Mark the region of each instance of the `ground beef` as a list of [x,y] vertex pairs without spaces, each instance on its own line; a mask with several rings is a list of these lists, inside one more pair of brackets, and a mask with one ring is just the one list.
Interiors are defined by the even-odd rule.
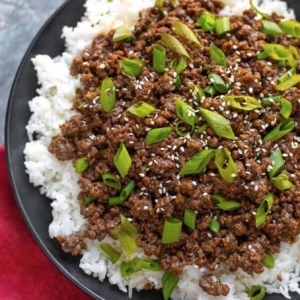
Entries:
[[[112,42],[114,31],[96,37],[91,48],[73,61],[70,74],[80,77],[83,88],[74,98],[74,108],[79,113],[61,126],[61,135],[52,140],[49,149],[60,161],[85,157],[89,164],[79,180],[81,191],[78,197],[81,207],[81,212],[88,220],[87,228],[82,235],[57,238],[64,250],[75,255],[85,248],[84,237],[101,240],[108,234],[114,238],[113,230],[120,225],[120,214],[130,219],[138,232],[136,244],[143,248],[146,254],[158,257],[164,270],[179,275],[187,264],[203,267],[212,272],[223,262],[233,271],[239,268],[250,274],[264,272],[263,260],[267,252],[273,253],[280,252],[280,241],[293,242],[300,232],[300,150],[299,143],[300,121],[299,106],[300,90],[298,85],[282,93],[276,91],[277,78],[289,69],[289,65],[281,66],[273,59],[257,60],[256,56],[262,50],[263,43],[276,43],[278,39],[261,32],[262,25],[252,10],[245,11],[242,16],[231,16],[231,32],[218,35],[214,32],[206,32],[194,25],[203,11],[208,10],[217,16],[224,4],[220,1],[190,1],[180,0],[180,5],[174,8],[165,2],[165,15],[156,6],[141,12],[141,17],[135,26],[132,41]],[[222,92],[197,99],[191,83],[203,89],[209,85],[208,74],[218,74],[229,87],[228,95],[248,95],[260,100],[271,95],[285,97],[292,105],[291,118],[295,119],[295,129],[276,141],[264,142],[262,138],[284,119],[280,113],[280,104],[266,105],[250,111],[233,108],[223,98]],[[233,182],[226,181],[219,172],[213,159],[201,173],[182,176],[178,176],[182,166],[195,154],[205,149],[219,150],[226,147],[237,167],[237,175]],[[154,44],[163,44],[161,38],[163,33],[168,33],[176,37],[185,47],[192,58],[180,75],[181,84],[175,85],[178,75],[169,63],[180,58],[177,53],[167,49],[167,71],[159,75],[152,67],[152,52]],[[164,223],[169,217],[183,220],[186,209],[196,212],[195,230],[183,225],[179,240],[171,244],[163,244],[161,239]],[[270,182],[269,173],[272,167],[271,155],[278,147],[282,151],[285,163],[281,172],[287,175],[295,187],[283,191],[279,190]],[[217,113],[227,119],[237,139],[233,140],[220,137],[213,129],[207,126],[204,118],[199,112],[199,106]],[[117,206],[109,206],[109,198],[118,196],[121,190],[106,185],[101,177],[105,172],[119,176],[123,188],[133,179],[136,187],[125,202]],[[191,106],[199,120],[193,129],[189,124],[182,127],[190,132],[182,136],[179,131],[176,103],[178,97]],[[112,110],[108,113],[104,111],[99,100],[99,86],[106,77],[111,78],[116,88],[116,101]],[[229,287],[212,275],[204,275],[198,283],[210,295],[228,295]],[[133,161],[126,178],[120,177],[114,162],[114,156],[122,142]],[[177,20],[187,24],[200,39],[202,48],[174,33],[172,23]],[[141,75],[136,77],[127,76],[123,71],[119,61],[125,58],[142,60],[146,63],[141,69]],[[263,224],[257,228],[255,224],[257,209],[269,192],[273,195],[274,203]],[[144,141],[150,129],[170,126],[173,132],[161,142],[148,145]],[[143,101],[155,107],[155,112],[143,118],[138,117],[129,112],[128,108],[139,101]],[[241,204],[236,210],[218,210],[214,198],[215,193]],[[211,59],[209,47],[213,43],[226,54],[227,67],[219,66]],[[300,42],[290,36],[282,35],[279,39],[283,45],[299,46]],[[220,223],[220,232],[214,232],[209,228],[213,217]],[[274,14],[271,18],[278,23],[281,18]],[[92,198],[93,203],[86,203],[86,198]]]

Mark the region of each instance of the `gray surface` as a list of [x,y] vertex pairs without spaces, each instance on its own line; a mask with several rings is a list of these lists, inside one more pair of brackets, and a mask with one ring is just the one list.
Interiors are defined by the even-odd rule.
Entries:
[[51,15],[65,0],[0,0],[0,92],[0,145],[4,143],[4,127],[6,108],[11,86],[21,60],[27,49],[30,43],[41,27]]

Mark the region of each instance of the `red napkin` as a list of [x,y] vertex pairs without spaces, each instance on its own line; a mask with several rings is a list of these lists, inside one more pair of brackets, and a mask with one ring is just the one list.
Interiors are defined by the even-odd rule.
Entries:
[[59,271],[45,255],[33,238],[21,216],[13,196],[9,182],[5,159],[4,147],[0,145],[0,300],[33,300],[37,299],[44,300],[88,300],[92,299],[80,290]]

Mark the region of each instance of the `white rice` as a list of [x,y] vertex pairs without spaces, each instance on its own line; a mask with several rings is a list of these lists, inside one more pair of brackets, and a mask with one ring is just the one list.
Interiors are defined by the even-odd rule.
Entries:
[[[77,183],[79,176],[75,172],[71,162],[59,162],[47,149],[52,137],[60,134],[59,125],[68,120],[75,112],[70,110],[76,89],[81,87],[79,78],[73,78],[69,73],[70,64],[75,56],[80,55],[85,48],[90,46],[93,39],[100,32],[106,32],[125,23],[133,26],[137,20],[139,11],[154,4],[155,0],[114,0],[110,3],[106,0],[87,0],[85,15],[75,28],[64,27],[62,36],[66,43],[66,50],[62,55],[52,60],[48,55],[38,55],[32,60],[37,74],[40,87],[37,91],[38,96],[31,100],[29,104],[32,115],[26,128],[28,133],[29,140],[25,148],[25,164],[31,183],[35,186],[39,186],[41,192],[51,199],[53,220],[49,227],[49,235],[53,238],[59,235],[66,235],[81,233],[85,228],[87,222],[80,213],[77,197],[80,190]],[[172,299],[191,299],[195,300],[206,299],[248,299],[245,289],[257,284],[264,284],[268,293],[280,293],[289,299],[289,291],[300,293],[298,285],[300,278],[300,239],[292,245],[283,242],[280,254],[275,255],[276,262],[273,269],[266,269],[263,274],[251,276],[241,270],[231,273],[226,266],[221,264],[215,271],[215,275],[230,287],[230,294],[226,297],[212,297],[205,293],[198,285],[199,277],[209,272],[203,268],[199,269],[192,266],[185,267],[177,287],[172,295]],[[99,249],[99,241],[85,240],[88,249],[83,251],[80,266],[84,272],[97,278],[101,281],[107,276],[111,284],[117,285],[119,289],[130,294],[133,288],[140,290],[150,281],[157,289],[161,288],[161,278],[164,272],[155,272],[144,270],[135,274],[127,282],[122,278],[119,269],[120,262],[113,264],[107,260]],[[267,0],[260,2],[260,9],[270,13],[270,9],[289,18],[294,18],[294,12],[287,9],[286,3],[276,0]],[[249,7],[248,0],[223,0],[227,4],[222,14],[239,14]],[[106,241],[112,243],[115,247],[120,249],[118,242],[107,237]],[[145,257],[144,252],[140,249],[136,256]],[[33,134],[37,134],[37,140],[33,140]],[[277,280],[281,277],[282,281]]]

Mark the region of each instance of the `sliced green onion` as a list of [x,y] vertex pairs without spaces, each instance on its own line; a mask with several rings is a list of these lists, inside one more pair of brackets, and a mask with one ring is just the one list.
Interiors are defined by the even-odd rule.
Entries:
[[175,70],[177,74],[179,74],[183,71],[184,71],[187,65],[186,58],[187,57],[181,56],[178,61],[175,67]]
[[188,58],[190,58],[189,54],[188,53],[182,43],[176,38],[169,34],[165,33],[163,33],[162,36],[162,41],[166,47],[167,47],[173,51]]
[[85,205],[86,203],[86,205],[91,203],[96,200],[94,198],[90,196],[86,196],[85,198],[84,196],[84,201],[83,201]]
[[266,268],[270,269],[274,267],[275,265],[275,261],[273,255],[269,252],[267,252],[265,257],[263,259],[263,263]]
[[121,183],[119,179],[116,175],[110,174],[103,174],[102,177],[104,183],[108,186],[119,189],[120,187],[121,189]]
[[283,91],[287,90],[291,88],[300,82],[300,74],[297,74],[290,76],[288,79],[282,82],[278,85],[277,84],[276,90],[279,91]]
[[279,77],[277,80],[278,83],[281,83],[289,79],[292,75],[296,74],[296,70],[295,68],[291,68],[291,69]]
[[79,157],[81,158],[77,158],[75,162],[75,169],[76,173],[81,173],[83,172],[88,168],[89,164],[89,163],[86,157]]
[[105,112],[109,112],[113,109],[116,99],[116,89],[113,81],[109,78],[105,78],[102,82],[101,87],[100,98],[100,102],[102,107]]
[[121,192],[120,195],[121,200],[124,201],[128,198],[134,189],[135,184],[133,180],[131,180],[125,187]]
[[153,68],[157,73],[161,73],[165,71],[166,61],[166,49],[162,46],[158,44],[157,44],[153,46]]
[[128,108],[128,111],[133,114],[139,117],[145,117],[149,115],[153,112],[155,111],[155,107],[143,101],[139,101]]
[[198,101],[199,102],[201,102],[205,97],[203,90],[199,87],[191,82],[192,83],[189,83],[190,86],[193,91],[192,94],[194,99]]
[[253,11],[259,15],[261,15],[263,17],[268,19],[269,17],[270,19],[270,15],[266,13],[260,11],[254,4],[253,0],[250,0],[250,5]]
[[279,25],[282,30],[286,33],[296,38],[300,38],[300,23],[294,20],[285,20],[281,22],[280,21]]
[[166,272],[165,272],[162,278],[162,288],[164,300],[169,300],[170,297],[177,285],[179,280],[179,277],[168,271]]
[[282,30],[281,29],[277,23],[267,20],[262,20],[262,32],[268,35],[274,36],[277,37],[283,34]]
[[121,275],[123,278],[127,278],[131,276],[133,274],[141,270],[142,270],[142,263],[141,259],[137,258],[135,258],[129,261],[123,261],[120,266]]
[[197,174],[203,171],[210,161],[215,155],[216,154],[216,150],[212,149],[205,149],[193,155],[191,159],[186,162],[182,167],[179,173],[180,176],[193,174]]
[[195,230],[196,226],[196,217],[197,215],[193,210],[189,209],[185,209],[184,214],[184,218],[183,223],[187,226],[193,230]]
[[271,162],[272,160],[272,168],[269,172],[270,179],[271,179],[275,176],[282,170],[284,166],[284,162],[280,148],[278,148],[270,157]]
[[199,46],[202,46],[194,32],[186,25],[183,23],[179,21],[175,21],[174,23],[173,21],[172,27],[175,32],[182,37],[188,40],[193,42]]
[[161,11],[163,8],[163,0],[156,0],[155,2],[155,6],[159,8]]
[[243,110],[248,111],[255,110],[253,109],[261,108],[261,106],[258,100],[253,97],[249,96],[239,95],[238,96],[232,95],[227,95],[222,98],[224,101],[229,102],[230,106],[234,108]]
[[[187,136],[187,135],[192,133],[194,130],[194,126],[191,126],[186,123],[182,121],[178,121],[176,124],[175,129],[177,134],[182,137]],[[188,127],[190,128],[187,128]]]
[[205,124],[203,125],[196,130],[196,132],[201,134],[202,133],[208,128],[208,124]]
[[159,261],[158,260],[154,260],[148,259],[146,260],[142,260],[142,268],[145,269],[153,271],[158,271],[162,270],[162,268]]
[[238,170],[236,165],[234,161],[228,148],[225,147],[217,151],[215,159],[215,163],[221,176],[225,181],[230,183],[234,182],[235,178],[236,177],[237,177]]
[[233,140],[237,139],[236,138],[232,129],[229,121],[221,115],[216,112],[211,111],[203,108],[200,108],[200,112],[201,112],[204,118],[215,133],[216,135]]
[[214,202],[219,203],[228,201],[230,200],[228,200],[223,196],[219,194],[214,194],[210,196],[212,197],[211,198]]
[[248,292],[248,294],[249,300],[262,300],[264,299],[266,294],[266,290],[263,286],[257,285],[256,285],[252,287],[251,288]]
[[257,228],[259,227],[265,222],[267,214],[271,211],[274,201],[272,193],[268,193],[259,206],[256,213],[256,218],[255,223]]
[[217,35],[220,35],[231,30],[230,18],[228,17],[224,17],[216,19],[215,24],[215,28]]
[[262,103],[266,105],[271,104],[274,102],[276,103],[280,103],[281,105],[280,113],[285,119],[289,118],[292,111],[292,105],[290,101],[280,96],[276,96],[274,97],[267,97],[262,99]]
[[143,61],[139,59],[129,59],[125,58],[120,61],[120,64],[124,73],[127,75],[136,77],[140,76],[142,71],[141,70],[144,65],[145,65],[144,61]]
[[264,142],[269,141],[273,142],[281,138],[293,130],[295,122],[294,123],[294,119],[290,118],[287,119],[283,121],[279,124],[263,138],[263,140]]
[[288,190],[294,187],[293,183],[289,180],[289,177],[285,174],[281,174],[276,177],[274,177],[271,179],[271,183],[279,190]]
[[179,98],[178,99],[177,97],[175,107],[176,105],[176,112],[178,117],[184,122],[193,127],[194,127],[195,123],[199,122],[198,121],[198,118],[195,113],[194,111],[189,105]]
[[210,47],[210,55],[211,59],[215,61],[216,63],[217,64],[226,67],[227,64],[226,57],[223,51],[219,48],[213,44],[211,44]]
[[209,74],[208,77],[212,83],[214,87],[218,92],[223,93],[227,93],[228,91],[228,87],[221,77],[219,75],[215,74]]
[[119,259],[121,255],[121,253],[115,250],[110,244],[106,243],[101,243],[100,246],[100,248],[104,253],[108,260],[109,259],[112,263],[116,263]]
[[122,143],[121,143],[114,157],[114,163],[120,174],[123,178],[127,175],[132,163],[131,157],[130,156],[124,144]]
[[175,77],[174,84],[175,82],[175,87],[178,89],[181,85],[182,84],[180,75],[178,75]]
[[225,202],[221,202],[217,203],[217,207],[222,210],[227,211],[232,211],[238,209],[242,206],[239,202],[233,201],[223,201]]
[[210,31],[214,29],[215,27],[215,16],[209,12],[208,11],[204,11],[201,15],[199,19],[197,20],[196,25],[200,27],[205,31]]
[[148,145],[160,142],[162,141],[170,135],[172,131],[172,128],[170,127],[164,127],[160,128],[157,128],[150,130],[147,134],[145,143]]
[[215,97],[214,96],[217,92],[214,86],[212,85],[210,85],[204,89],[203,92],[209,96],[211,97]]
[[209,225],[209,229],[213,232],[217,234],[219,234],[220,230],[220,224],[216,218],[212,218]]
[[167,218],[169,219],[165,220],[163,229],[162,238],[162,244],[168,244],[177,242],[179,239],[181,234],[182,222],[182,221],[176,218]]
[[110,197],[109,200],[109,206],[115,206],[123,204],[124,200],[123,202],[119,196],[115,196],[117,197]]
[[132,33],[130,29],[127,25],[123,25],[119,27],[118,27],[115,32],[112,39],[114,43],[115,42],[118,42],[126,40],[130,40],[132,37]]
[[283,46],[279,44],[267,44],[267,43],[263,45],[263,47],[264,51],[269,55],[267,56],[275,60],[284,60],[289,58],[290,54],[289,50],[287,49]]
[[136,239],[137,235],[137,230],[131,223],[131,222],[122,215],[121,216],[121,226],[114,228],[112,232],[116,239],[120,242],[127,257],[130,258],[132,254],[136,253],[137,251]]
[[289,51],[290,55],[288,59],[288,61],[289,65],[293,68],[296,68],[298,64],[299,60],[299,53],[297,48],[291,45],[289,45]]

